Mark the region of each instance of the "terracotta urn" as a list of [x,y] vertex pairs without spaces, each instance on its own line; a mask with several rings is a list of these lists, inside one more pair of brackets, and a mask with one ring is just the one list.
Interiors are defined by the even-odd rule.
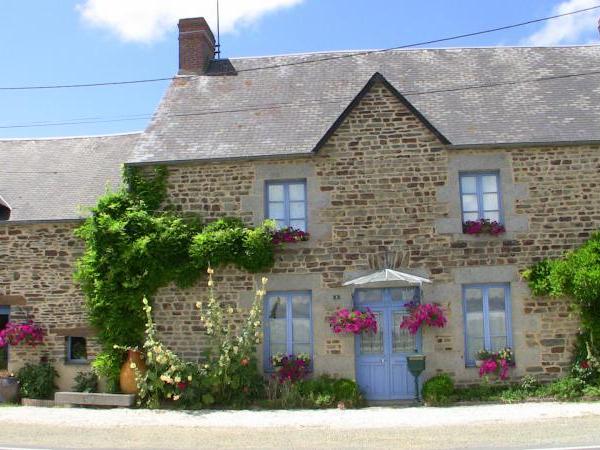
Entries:
[[147,368],[140,351],[136,350],[128,350],[126,360],[121,367],[120,376],[120,388],[122,393],[129,394],[138,394],[138,389],[136,381],[136,371],[143,374],[146,372]]
[[4,376],[0,378],[0,403],[14,403],[17,399],[19,388],[19,382],[17,378],[13,376]]

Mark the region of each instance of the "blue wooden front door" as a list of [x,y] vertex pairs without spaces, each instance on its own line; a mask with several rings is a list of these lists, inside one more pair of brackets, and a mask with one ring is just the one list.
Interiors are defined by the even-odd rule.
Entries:
[[405,330],[400,329],[400,324],[407,313],[405,303],[412,301],[418,301],[419,288],[409,288],[361,289],[356,291],[354,300],[356,308],[362,310],[370,308],[377,317],[378,327],[378,333],[364,333],[356,338],[356,367],[357,381],[365,397],[370,400],[382,400],[411,399],[415,397],[414,386],[414,380],[407,367],[406,355],[420,350],[420,336],[412,336]]

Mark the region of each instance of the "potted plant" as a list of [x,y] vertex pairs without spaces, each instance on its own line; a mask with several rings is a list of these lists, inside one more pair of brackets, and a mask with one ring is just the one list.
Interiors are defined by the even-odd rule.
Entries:
[[478,368],[482,367],[483,361],[490,359],[492,357],[492,353],[484,349],[481,349],[476,353],[475,362],[476,367]]
[[272,241],[273,244],[292,243],[297,242],[308,241],[310,234],[297,228],[289,227],[284,228],[280,229],[273,232]]
[[338,309],[335,312],[329,319],[329,323],[334,333],[338,334],[342,333],[358,335],[367,332],[377,333],[377,322],[376,317],[368,307],[366,311],[354,310],[351,311],[346,308]]
[[13,373],[3,369],[0,373],[0,403],[14,403],[17,398],[19,390],[19,382],[17,378]]
[[288,381],[293,383],[304,379],[308,374],[310,370],[310,356],[307,354],[287,355],[279,353],[272,356],[271,361],[279,382],[283,383]]
[[481,366],[479,368],[479,376],[489,380],[491,377],[492,381],[496,379],[505,380],[508,378],[509,368],[515,365],[514,358],[511,348],[507,347],[497,352],[490,353],[488,358],[482,360]]
[[494,236],[498,236],[506,231],[505,226],[499,223],[499,222],[484,218],[474,221],[467,221],[463,223],[463,233],[473,235],[488,234]]
[[400,325],[400,329],[408,329],[411,335],[415,335],[423,325],[434,327],[442,328],[446,326],[447,321],[444,310],[441,306],[435,303],[420,304],[414,302],[410,302],[403,305],[408,309],[409,313],[402,321]]

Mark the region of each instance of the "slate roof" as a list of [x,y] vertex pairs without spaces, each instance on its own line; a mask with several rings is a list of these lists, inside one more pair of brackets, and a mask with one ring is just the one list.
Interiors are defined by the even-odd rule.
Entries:
[[[600,141],[600,74],[464,90],[468,86],[559,76],[600,70],[600,46],[576,46],[572,47],[512,47],[402,50],[341,58],[309,64],[297,64],[304,61],[349,55],[353,52],[230,59],[212,62],[207,75],[186,79],[178,78],[171,84],[146,132],[142,135],[130,163],[291,155],[310,153],[331,126],[375,73],[379,72],[454,146],[530,143],[555,143],[585,141]],[[254,68],[291,63],[296,65],[260,70]],[[430,90],[445,91],[422,94]]]
[[140,133],[109,136],[21,140],[0,140],[0,196],[11,209],[9,222],[22,221],[40,221],[73,220],[84,217],[79,207],[87,207],[95,205],[97,198],[105,192],[108,185],[114,188],[119,187],[121,176],[121,166],[131,155]]

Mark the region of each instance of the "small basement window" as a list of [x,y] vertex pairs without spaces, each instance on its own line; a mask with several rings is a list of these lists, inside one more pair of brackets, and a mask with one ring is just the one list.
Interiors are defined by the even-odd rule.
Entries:
[[82,337],[78,337],[68,336],[66,340],[67,351],[66,360],[69,363],[88,363],[87,354],[87,343],[86,338]]
[[[10,306],[0,306],[0,330],[3,330],[9,321],[10,310]],[[8,367],[8,346],[0,347],[0,370],[6,370]]]

